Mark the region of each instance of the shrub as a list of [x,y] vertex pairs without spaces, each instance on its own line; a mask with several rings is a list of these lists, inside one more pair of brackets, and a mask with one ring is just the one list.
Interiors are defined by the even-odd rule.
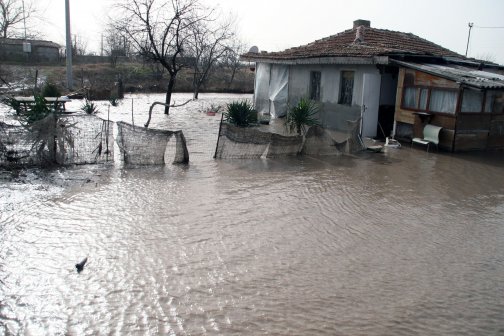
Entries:
[[310,100],[306,98],[302,98],[297,105],[289,109],[287,113],[286,120],[286,126],[290,132],[296,131],[300,135],[304,134],[306,129],[304,128],[307,126],[312,126],[320,124],[315,116],[318,112],[319,108],[318,104],[314,101]]
[[121,101],[121,99],[120,99],[115,95],[111,95],[111,98],[110,96],[109,101],[110,105],[116,107],[120,105]]
[[241,101],[237,101],[227,104],[227,110],[224,115],[226,121],[240,127],[246,127],[253,123],[257,123],[257,112],[253,109],[252,104],[245,100]]
[[42,96],[45,97],[60,97],[61,95],[61,94],[58,88],[55,84],[47,82],[42,89]]
[[99,113],[97,105],[91,101],[90,101],[87,99],[85,99],[85,101],[83,105],[81,106],[81,110],[85,112],[87,114],[96,114],[98,111]]

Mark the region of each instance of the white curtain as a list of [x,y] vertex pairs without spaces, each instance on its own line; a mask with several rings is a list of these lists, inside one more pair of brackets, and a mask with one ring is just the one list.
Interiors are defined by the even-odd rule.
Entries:
[[456,105],[457,99],[457,91],[451,91],[439,89],[432,89],[430,97],[429,110],[435,112],[447,113],[451,114],[455,114]]
[[495,99],[496,93],[496,91],[487,91],[486,94],[486,98],[484,112],[487,113],[492,113],[493,111],[493,107]]
[[416,97],[416,93],[417,89],[413,87],[405,87],[404,90],[403,103],[403,107],[408,108],[417,108]]
[[481,112],[482,106],[483,97],[483,93],[480,91],[472,90],[468,89],[464,89],[463,94],[462,101],[461,112]]

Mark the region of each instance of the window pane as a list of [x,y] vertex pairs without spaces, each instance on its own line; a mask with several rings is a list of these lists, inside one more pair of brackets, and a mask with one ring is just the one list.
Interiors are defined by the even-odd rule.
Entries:
[[431,92],[429,107],[429,111],[438,112],[454,114],[455,113],[457,98],[457,92],[437,89],[433,89]]
[[495,99],[495,91],[487,91],[486,94],[486,98],[484,112],[487,113],[492,113]]
[[427,107],[428,89],[420,89],[419,110],[426,110],[427,108]]
[[403,95],[403,107],[408,108],[417,108],[416,97],[416,93],[417,89],[413,87],[407,87],[403,89],[404,94]]
[[341,74],[341,80],[340,95],[339,104],[343,104],[350,105],[352,104],[353,89],[354,79],[354,72],[352,71],[342,71]]
[[463,94],[462,101],[461,112],[481,112],[483,97],[483,93],[479,91],[467,89],[464,89]]
[[312,71],[310,75],[310,99],[318,101],[320,100],[320,92],[321,76],[321,72],[317,71]]

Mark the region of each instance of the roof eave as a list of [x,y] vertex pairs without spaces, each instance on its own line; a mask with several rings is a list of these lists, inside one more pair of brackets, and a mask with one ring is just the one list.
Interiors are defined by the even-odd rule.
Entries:
[[494,85],[482,83],[476,83],[462,79],[459,77],[448,73],[444,73],[423,68],[414,64],[400,61],[396,60],[391,60],[391,64],[392,63],[408,68],[416,70],[432,75],[452,81],[460,85],[460,86],[476,88],[481,90],[485,89],[504,90],[504,84],[500,85]]
[[281,64],[290,65],[334,64],[354,64],[358,65],[377,64],[389,64],[389,60],[388,56],[368,56],[364,57],[362,56],[358,57],[352,56],[338,56],[318,57],[296,58],[278,58],[263,56],[256,57],[248,55],[245,55],[240,58],[245,61],[261,63]]

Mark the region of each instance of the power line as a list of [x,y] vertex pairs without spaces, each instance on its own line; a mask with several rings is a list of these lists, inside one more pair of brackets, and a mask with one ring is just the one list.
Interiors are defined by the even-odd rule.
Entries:
[[495,27],[487,26],[488,27],[482,26],[478,26],[474,25],[475,28],[486,29],[504,29],[504,26],[493,26]]

